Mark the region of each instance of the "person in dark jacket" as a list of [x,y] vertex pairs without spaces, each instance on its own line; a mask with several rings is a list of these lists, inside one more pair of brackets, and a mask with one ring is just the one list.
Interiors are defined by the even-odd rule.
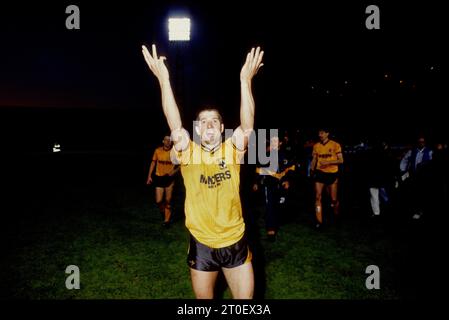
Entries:
[[270,138],[269,151],[271,153],[277,153],[277,163],[269,163],[268,166],[260,166],[255,169],[258,174],[257,182],[253,186],[253,191],[257,191],[260,185],[263,190],[265,198],[265,209],[266,213],[265,220],[268,240],[274,241],[278,231],[281,205],[285,203],[286,199],[285,191],[289,189],[290,185],[290,171],[295,170],[295,166],[290,159],[289,160],[281,147],[280,139],[276,136]]
[[413,213],[413,219],[420,219],[424,212],[429,210],[432,197],[431,192],[433,188],[431,179],[432,175],[431,172],[432,166],[433,152],[430,148],[426,146],[426,141],[423,136],[419,136],[417,140],[417,145],[405,154],[400,163],[401,176],[403,181],[404,190],[407,200],[405,204],[407,205],[409,210]]
[[390,194],[394,187],[396,172],[396,162],[390,151],[388,143],[384,141],[376,141],[372,148],[366,152],[366,180],[370,195],[370,201],[372,212],[372,218],[381,215],[381,206],[389,203]]

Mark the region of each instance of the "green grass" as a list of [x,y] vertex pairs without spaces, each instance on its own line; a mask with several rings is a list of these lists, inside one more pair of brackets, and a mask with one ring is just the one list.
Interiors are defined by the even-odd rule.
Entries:
[[[348,226],[338,228],[332,227],[318,234],[307,226],[295,224],[285,225],[276,243],[266,248],[267,298],[320,299],[395,299],[395,292],[388,280],[392,272],[388,266],[385,251],[375,254],[370,237],[363,237],[359,234],[342,234]],[[365,286],[365,280],[368,275],[364,271],[369,264],[375,264],[380,266],[382,278],[382,290],[367,290]]]
[[[177,219],[170,229],[161,228],[161,218],[154,204],[151,190],[137,190],[130,188],[118,188],[114,191],[100,195],[94,189],[80,188],[67,193],[64,199],[45,207],[39,216],[19,218],[18,233],[11,232],[8,236],[14,247],[0,265],[2,293],[10,298],[49,299],[155,299],[194,298],[190,282],[189,271],[185,261],[188,244],[188,234],[182,218],[182,196],[178,194],[175,201]],[[380,227],[374,227],[365,220],[350,219],[337,226],[331,226],[320,232],[313,230],[304,215],[298,211],[297,218],[282,227],[276,242],[270,243],[265,240],[262,218],[258,222],[262,250],[266,283],[265,298],[282,299],[400,299],[394,279],[396,272],[391,258],[400,250],[393,245],[391,237]],[[381,272],[381,290],[366,290],[365,285],[365,268],[371,264],[379,265]],[[81,290],[68,290],[65,286],[65,268],[73,264],[80,268]],[[229,298],[230,294],[227,289],[222,297]]]

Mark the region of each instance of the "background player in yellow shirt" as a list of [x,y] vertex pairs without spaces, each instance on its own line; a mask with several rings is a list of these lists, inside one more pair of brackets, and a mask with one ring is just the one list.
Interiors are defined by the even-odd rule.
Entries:
[[222,270],[234,299],[249,299],[253,297],[254,287],[254,276],[250,252],[244,236],[245,225],[243,221],[239,190],[239,161],[242,157],[247,146],[249,137],[253,129],[255,106],[251,87],[252,79],[257,73],[262,64],[263,51],[254,48],[248,53],[240,74],[241,95],[240,118],[240,125],[234,132],[232,138],[222,142],[223,125],[221,116],[216,109],[206,109],[198,113],[195,129],[200,138],[200,144],[191,141],[188,132],[183,128],[179,111],[169,80],[169,73],[164,63],[165,57],[159,57],[153,44],[151,54],[144,45],[142,51],[149,68],[158,79],[161,91],[163,111],[166,117],[174,144],[174,157],[180,162],[186,190],[185,212],[186,216],[186,224],[191,236],[188,259],[194,293],[197,298],[213,298],[214,288],[218,272]]
[[329,129],[320,129],[318,133],[320,141],[313,146],[313,157],[311,165],[311,175],[315,182],[315,213],[317,222],[316,227],[320,228],[323,222],[322,213],[322,192],[325,185],[331,198],[331,203],[335,216],[337,217],[339,213],[338,188],[338,166],[343,163],[343,156],[340,144],[334,141],[329,139]]
[[163,145],[154,151],[147,180],[148,185],[152,184],[155,185],[155,200],[161,214],[164,218],[163,226],[168,227],[170,223],[171,213],[171,201],[174,184],[174,179],[175,175],[179,169],[171,160],[170,154],[173,144],[169,136],[165,136],[162,141]]

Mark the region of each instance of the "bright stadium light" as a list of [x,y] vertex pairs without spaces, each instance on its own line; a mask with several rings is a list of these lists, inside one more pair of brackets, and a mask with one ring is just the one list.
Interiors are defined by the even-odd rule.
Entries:
[[169,37],[169,41],[190,41],[190,19],[188,18],[169,18],[168,21]]
[[54,143],[53,148],[53,153],[60,152],[61,152],[61,147],[59,143]]

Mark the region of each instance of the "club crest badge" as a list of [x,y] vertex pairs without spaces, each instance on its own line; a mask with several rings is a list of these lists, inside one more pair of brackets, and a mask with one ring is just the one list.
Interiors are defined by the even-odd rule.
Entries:
[[223,159],[219,159],[218,161],[218,165],[221,170],[228,168],[226,166],[225,160]]

